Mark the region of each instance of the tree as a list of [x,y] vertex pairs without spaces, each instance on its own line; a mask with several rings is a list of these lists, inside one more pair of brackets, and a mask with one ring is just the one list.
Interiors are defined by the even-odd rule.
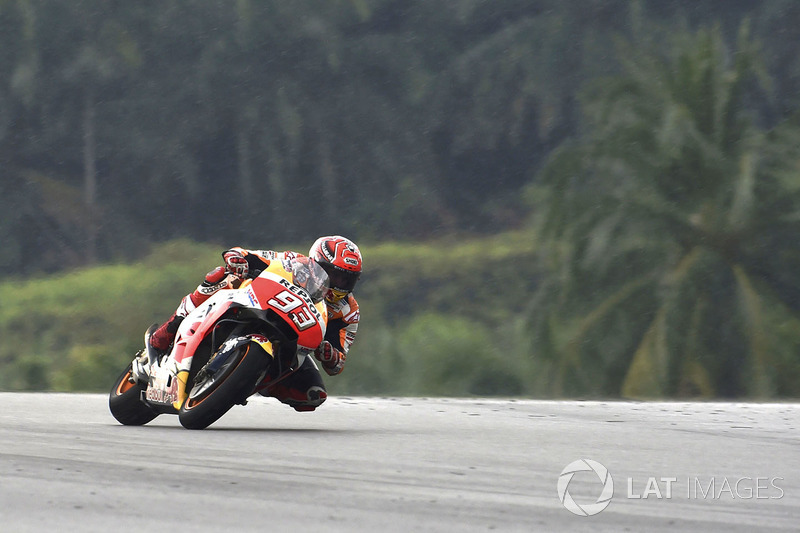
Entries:
[[449,46],[446,67],[438,77],[431,95],[434,103],[430,126],[443,186],[450,190],[449,204],[454,211],[461,214],[460,224],[474,230],[512,224],[521,210],[516,199],[530,172],[543,164],[548,153],[575,131],[578,119],[576,97],[579,88],[588,79],[614,71],[612,34],[628,32],[631,2],[594,1],[572,2],[498,0],[494,2],[461,1],[450,13],[452,20],[443,32]]
[[555,393],[584,390],[599,394],[642,396],[682,395],[765,396],[798,392],[797,379],[783,370],[796,367],[800,338],[785,326],[798,320],[800,282],[795,274],[800,258],[800,221],[796,215],[800,178],[796,165],[800,130],[795,123],[787,123],[767,132],[759,126],[759,113],[769,84],[756,47],[743,23],[735,50],[728,50],[718,27],[678,35],[668,57],[639,51],[633,44],[621,44],[619,55],[625,74],[590,85],[583,100],[589,130],[580,141],[561,147],[551,158],[531,192],[538,215],[535,226],[547,252],[542,255],[548,272],[532,309],[537,355],[551,374]]
[[[138,64],[137,46],[121,21],[127,16],[124,3],[107,2],[94,9],[25,0],[17,0],[0,6],[2,21],[18,19],[18,29],[6,37],[12,39],[16,36],[19,44],[9,44],[11,49],[17,46],[20,52],[7,63],[13,70],[10,77],[8,107],[12,118],[8,136],[0,135],[0,148],[9,178],[15,181],[27,200],[11,210],[16,216],[33,220],[26,228],[27,241],[45,247],[60,248],[56,263],[71,264],[95,261],[102,212],[98,191],[98,168],[104,131],[102,100],[113,100],[123,92],[124,79]],[[74,191],[81,191],[81,200],[76,209],[72,201]],[[25,260],[40,260],[45,253]]]

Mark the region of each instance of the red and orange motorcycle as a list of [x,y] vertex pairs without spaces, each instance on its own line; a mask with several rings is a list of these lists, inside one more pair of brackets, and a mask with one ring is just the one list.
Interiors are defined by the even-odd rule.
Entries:
[[313,259],[301,257],[285,261],[272,261],[267,268],[235,289],[219,291],[189,314],[180,324],[171,352],[160,356],[147,341],[158,325],[151,326],[145,334],[145,347],[120,375],[110,392],[109,405],[112,415],[123,425],[144,425],[161,414],[177,414],[181,425],[189,429],[203,429],[215,422],[235,405],[246,403],[248,397],[281,381],[301,367],[323,340],[327,323],[327,311],[323,298],[328,286],[328,275]]

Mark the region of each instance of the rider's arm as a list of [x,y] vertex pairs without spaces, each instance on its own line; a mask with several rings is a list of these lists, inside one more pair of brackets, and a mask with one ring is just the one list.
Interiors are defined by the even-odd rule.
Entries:
[[271,260],[278,259],[282,259],[286,252],[277,252],[269,250],[251,250],[240,247],[232,247],[222,253],[226,268],[230,272],[237,275],[242,279],[255,276],[268,266]]
[[354,297],[350,293],[344,306],[339,310],[330,313],[324,344],[328,344],[330,348],[322,345],[317,356],[326,372],[330,375],[335,375],[341,373],[348,353],[354,341],[357,332],[360,315],[358,304]]

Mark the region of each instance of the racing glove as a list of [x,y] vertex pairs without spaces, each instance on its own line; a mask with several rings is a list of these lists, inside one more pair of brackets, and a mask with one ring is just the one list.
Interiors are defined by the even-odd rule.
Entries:
[[338,374],[342,371],[346,358],[345,354],[337,349],[328,341],[323,341],[315,351],[315,356],[320,362],[328,375],[334,375]]
[[223,252],[223,258],[225,263],[226,271],[243,280],[248,276],[249,270],[249,266],[247,261],[241,251],[233,249]]

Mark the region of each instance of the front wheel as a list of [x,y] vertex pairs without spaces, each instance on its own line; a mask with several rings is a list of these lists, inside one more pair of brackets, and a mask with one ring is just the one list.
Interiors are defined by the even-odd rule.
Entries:
[[144,425],[151,421],[159,415],[153,410],[141,400],[141,392],[146,388],[140,383],[131,383],[129,379],[132,373],[131,365],[129,364],[126,370],[118,377],[110,391],[109,400],[109,406],[111,413],[117,421],[124,425]]
[[241,346],[227,358],[223,366],[211,375],[206,376],[201,382],[194,384],[187,398],[183,403],[179,412],[179,421],[186,429],[204,429],[221,417],[236,404],[243,402],[252,391],[254,386],[263,376],[271,359],[263,350],[252,343],[248,343]]

